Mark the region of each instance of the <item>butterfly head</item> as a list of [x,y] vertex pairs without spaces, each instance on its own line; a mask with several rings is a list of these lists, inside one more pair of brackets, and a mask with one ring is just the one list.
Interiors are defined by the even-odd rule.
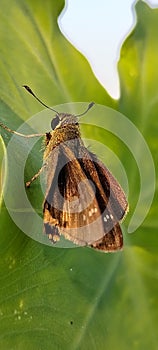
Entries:
[[88,106],[86,110],[82,113],[77,115],[74,115],[66,113],[59,113],[57,112],[56,116],[52,119],[51,124],[51,126],[52,130],[53,130],[60,127],[64,127],[70,125],[78,125],[78,117],[80,117],[87,113],[90,108],[94,105],[94,102],[91,102]]
[[58,114],[56,114],[54,118],[53,118],[51,122],[51,126],[52,130],[54,130],[58,128],[62,128],[72,124],[74,125],[78,125],[78,120],[77,116],[71,115],[73,114],[60,113]]

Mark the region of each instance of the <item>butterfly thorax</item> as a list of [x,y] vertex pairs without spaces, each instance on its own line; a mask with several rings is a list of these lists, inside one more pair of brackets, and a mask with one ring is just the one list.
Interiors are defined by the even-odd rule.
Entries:
[[74,139],[74,142],[76,139],[81,140],[81,137],[78,123],[76,124],[72,123],[72,124],[63,124],[59,127],[55,128],[56,129],[46,134],[45,140],[46,148],[44,154],[44,158],[46,159],[47,157],[53,149],[61,144],[63,144],[68,141],[71,140],[72,140],[72,144]]

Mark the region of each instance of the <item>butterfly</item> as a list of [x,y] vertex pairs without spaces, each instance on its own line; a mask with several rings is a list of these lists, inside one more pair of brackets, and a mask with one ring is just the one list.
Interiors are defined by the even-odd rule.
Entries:
[[120,185],[103,163],[91,152],[87,149],[82,141],[79,124],[79,117],[85,114],[94,104],[93,102],[89,104],[87,110],[83,113],[79,115],[75,115],[66,113],[59,113],[46,105],[38,98],[28,86],[24,85],[25,89],[35,97],[41,104],[57,113],[51,122],[51,131],[44,134],[25,135],[17,133],[0,123],[0,126],[11,132],[26,137],[45,136],[45,148],[43,156],[43,165],[39,171],[26,183],[26,187],[30,187],[31,183],[44,171],[46,178],[46,191],[43,206],[43,215],[44,231],[53,245],[60,240],[61,233],[67,239],[80,246],[88,246],[97,250],[105,252],[113,252],[122,249],[123,245],[123,238],[120,223],[124,218],[128,210],[128,203],[125,195]]

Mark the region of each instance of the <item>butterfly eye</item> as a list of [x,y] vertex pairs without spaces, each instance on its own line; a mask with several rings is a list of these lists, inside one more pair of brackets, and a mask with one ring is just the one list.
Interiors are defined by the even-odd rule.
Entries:
[[59,118],[57,115],[53,120],[52,118],[51,125],[52,130],[54,130],[58,124],[59,122]]

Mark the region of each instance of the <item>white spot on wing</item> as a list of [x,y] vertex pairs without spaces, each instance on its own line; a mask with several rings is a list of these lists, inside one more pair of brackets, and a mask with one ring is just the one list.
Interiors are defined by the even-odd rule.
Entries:
[[87,220],[86,219],[86,217],[83,213],[83,221]]

